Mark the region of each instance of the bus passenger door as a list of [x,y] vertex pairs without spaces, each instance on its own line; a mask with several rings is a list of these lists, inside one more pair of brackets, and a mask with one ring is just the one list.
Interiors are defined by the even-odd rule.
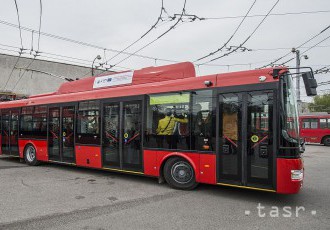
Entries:
[[2,111],[2,153],[5,154],[10,154],[10,111]]
[[103,132],[102,145],[103,161],[103,165],[107,167],[120,167],[119,149],[120,145],[120,137],[119,133],[120,129],[119,122],[119,115],[120,107],[119,103],[111,103],[103,105]]
[[17,156],[19,156],[18,142],[18,138],[19,132],[18,134],[19,124],[19,111],[17,110],[13,110],[11,111],[10,128],[10,155]]
[[219,184],[224,184],[236,186],[241,186],[257,188],[274,189],[273,176],[274,163],[273,148],[273,90],[265,90],[263,91],[245,92],[220,94],[219,99],[219,118],[218,122],[219,132],[218,163],[218,180]]
[[105,103],[103,106],[103,122],[102,143],[103,167],[110,168],[133,171],[142,171],[142,148],[141,141],[142,119],[142,101],[136,101],[132,102],[124,101],[123,102]]
[[221,182],[228,182],[229,183],[234,182],[241,183],[242,179],[242,113],[242,93],[230,93],[220,95],[219,100],[219,129],[220,137],[219,135],[220,146],[219,150],[218,177]]
[[123,115],[122,113],[123,123],[122,143],[123,167],[124,169],[133,170],[133,171],[138,170],[138,171],[142,169],[142,147],[141,143],[142,127],[141,122],[142,124],[142,104],[140,100],[135,102],[124,102],[123,105]]
[[75,134],[74,129],[75,131],[75,106],[65,106],[61,107],[49,107],[49,119],[48,138],[49,160],[70,163],[75,163],[74,146]]
[[75,106],[64,106],[60,109],[62,109],[61,124],[61,153],[62,161],[64,162],[71,163],[75,163],[75,153],[74,149],[75,135]]
[[6,110],[8,111],[3,111],[2,116],[2,153],[14,156],[19,156],[18,145],[18,128],[19,124],[18,123],[19,111],[17,110]]
[[266,187],[273,188],[273,138],[273,93],[271,90],[265,91],[248,92],[246,101],[247,107],[247,182],[247,186],[262,185]]
[[49,110],[49,116],[48,120],[49,120],[48,140],[48,150],[49,160],[60,161],[60,134],[60,108],[58,107],[50,107]]

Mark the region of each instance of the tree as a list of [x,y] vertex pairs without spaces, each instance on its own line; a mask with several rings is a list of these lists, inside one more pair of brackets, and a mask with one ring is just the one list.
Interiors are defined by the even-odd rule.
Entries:
[[325,94],[323,95],[319,95],[314,97],[313,99],[313,103],[310,103],[309,106],[310,111],[315,112],[330,112],[330,94]]

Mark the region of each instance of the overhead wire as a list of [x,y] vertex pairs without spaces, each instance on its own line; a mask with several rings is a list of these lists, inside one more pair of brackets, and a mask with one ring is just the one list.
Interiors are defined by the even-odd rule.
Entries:
[[12,91],[14,91],[18,84],[21,80],[25,74],[26,73],[26,69],[29,69],[29,68],[35,60],[39,53],[40,39],[40,35],[42,19],[42,0],[39,0],[40,11],[39,14],[39,27],[38,31],[39,37],[38,35],[37,49],[33,55],[34,56],[32,60],[30,62],[25,68],[25,70],[22,71],[24,72],[19,74],[19,78],[18,80],[12,89]]
[[252,9],[256,2],[256,0],[254,0],[254,1],[250,7],[249,8],[247,12],[239,24],[236,28],[234,32],[229,38],[221,47],[214,51],[210,53],[209,54],[197,59],[197,60],[193,61],[195,62],[199,61],[215,54],[221,51],[222,51],[223,48],[227,46],[227,45],[232,39],[235,35],[245,20]]
[[16,61],[9,75],[5,84],[4,85],[3,90],[6,90],[6,88],[8,84],[9,83],[15,69],[16,65],[17,65],[24,50],[23,44],[22,33],[21,24],[20,20],[19,13],[18,5],[16,0],[14,0],[16,11],[16,12],[18,23],[19,34],[21,46],[19,53],[19,56],[18,56]]
[[[318,11],[309,11],[295,12],[277,13],[269,14],[269,16],[280,16],[293,15],[310,14],[327,13],[329,13],[330,11],[330,10],[320,10]],[[202,17],[203,20],[216,20],[233,19],[243,18],[246,16],[242,15],[244,16],[233,16],[215,17]],[[257,15],[251,15],[247,16],[247,18],[262,17],[267,15],[259,14],[255,14]]]
[[[329,36],[319,42],[306,50],[299,54],[301,55],[314,48],[321,43],[325,41],[330,38],[330,34]],[[281,65],[284,65],[294,59],[296,58],[292,58],[288,60],[287,61],[282,63]]]
[[134,55],[144,49],[152,44],[164,36],[172,30],[178,25],[181,20],[183,15],[184,15],[185,11],[186,5],[187,0],[184,0],[184,3],[182,11],[180,16],[174,24],[167,30],[160,35],[155,39],[145,45],[131,54],[119,61],[113,65],[111,65],[111,68],[121,63]]
[[[48,52],[44,51],[40,51],[38,55],[38,57],[44,57],[48,59],[37,58],[36,59],[36,60],[47,61],[49,59],[63,61],[60,63],[67,64],[71,64],[76,65],[78,64],[83,67],[88,68],[89,68],[93,61],[81,58],[64,55]],[[16,50],[12,50],[15,49],[21,50],[20,49],[20,48],[16,46],[8,45],[0,43],[0,46],[8,47],[10,48],[14,48],[12,49],[6,49],[0,48],[2,50],[4,50],[12,52],[17,52]],[[121,66],[117,66],[117,68],[122,69],[130,70],[132,69],[127,67]],[[25,51],[29,52],[29,50],[27,50]],[[25,58],[30,58],[28,57],[27,57]],[[58,57],[60,58],[55,58]]]
[[326,74],[330,72],[330,68],[329,67],[330,65],[327,65],[314,71],[314,74]]
[[[76,44],[104,50],[104,47],[101,47],[93,44],[67,38],[60,36],[48,33],[42,32],[40,32],[40,36],[41,35],[61,40],[68,42],[74,43]],[[290,15],[309,14],[326,13],[330,12],[330,10],[321,10],[317,11],[312,11],[298,12],[276,13],[270,14],[270,16],[279,16]],[[0,24],[1,24],[17,28],[19,28],[22,30],[33,32],[33,29],[21,26],[16,25],[12,23],[2,20],[0,20]],[[134,56],[147,59],[155,60],[155,59],[166,62],[171,62],[175,63],[179,61],[159,58],[157,58],[143,55],[135,54]],[[245,16],[228,16],[224,17],[210,18],[205,18],[206,20],[211,19],[231,19],[242,18]],[[117,53],[121,51],[113,49],[107,48],[106,49],[107,51]],[[262,17],[266,15],[249,15],[248,18],[253,17]],[[128,55],[131,53],[123,52],[123,53]],[[169,15],[168,15],[168,17],[173,17]],[[168,14],[166,11],[164,13]]]
[[112,60],[116,57],[121,54],[128,49],[137,43],[141,40],[153,30],[155,29],[159,22],[163,21],[162,16],[163,12],[165,12],[166,11],[164,7],[164,0],[161,0],[161,8],[160,13],[156,21],[151,27],[149,30],[148,30],[143,34],[136,40],[126,47],[118,52],[117,54],[113,56],[109,59],[106,60],[106,63]]
[[23,42],[22,35],[21,24],[19,14],[18,5],[16,0],[14,0],[16,10],[18,22],[19,34],[20,38],[21,48],[23,48]]
[[[115,55],[108,59],[106,57],[106,49],[102,50],[104,51],[104,59],[105,59],[103,63],[100,63],[100,66],[108,65],[108,62],[112,60],[121,54],[128,49],[133,46],[140,41],[146,36],[153,30],[158,26],[159,22],[163,22],[162,16],[164,12],[167,13],[165,8],[164,7],[164,0],[161,0],[161,8],[160,13],[155,23],[144,33],[136,40],[127,46],[123,49],[116,53]],[[87,72],[87,73],[83,75],[86,75],[90,72]],[[99,67],[95,67],[98,69],[99,69]],[[107,68],[104,69],[107,70]],[[162,25],[164,25],[163,23]]]
[[[330,28],[330,25],[328,26],[324,29],[320,31],[320,32],[313,36],[309,39],[298,46],[294,48],[298,49],[300,48],[309,42],[313,40],[319,36]],[[264,68],[268,66],[272,66],[273,65],[280,60],[281,60],[291,54],[292,53],[291,51],[273,61],[270,63],[259,68]]]
[[[103,47],[93,44],[76,40],[60,36],[48,33],[42,32],[40,32],[40,35],[63,41],[64,41],[79,45],[93,48],[98,49],[104,51],[102,50],[106,49],[106,51],[116,53],[120,52],[119,50]],[[166,62],[170,62],[175,63],[179,61],[155,57],[147,56],[146,55],[134,54],[127,52],[122,52],[122,54],[130,55],[141,58],[153,60],[155,59]],[[16,28],[19,28],[18,25],[11,23],[6,21],[0,20],[0,24]],[[34,31],[33,29],[26,27],[21,26],[20,28],[25,31],[29,31],[30,32]],[[36,30],[35,33],[38,33]]]
[[231,51],[224,54],[218,57],[211,59],[211,60],[201,64],[200,65],[206,64],[222,58],[227,56],[235,52],[240,48],[252,37],[262,24],[272,11],[276,6],[280,0],[277,0],[270,10],[268,12],[261,21],[252,32],[239,46]]

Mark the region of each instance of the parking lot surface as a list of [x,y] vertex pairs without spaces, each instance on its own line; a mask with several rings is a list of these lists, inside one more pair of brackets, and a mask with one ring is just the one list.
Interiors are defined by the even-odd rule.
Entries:
[[105,229],[301,229],[330,229],[330,148],[319,145],[307,145],[304,155],[305,163],[305,178],[303,188],[299,194],[293,195],[285,195],[227,187],[206,185],[201,185],[194,191],[182,191],[171,189],[165,184],[158,184],[156,178],[151,178],[52,164],[46,164],[36,167],[32,167],[20,162],[17,158],[0,157],[0,229],[96,229],[100,230]]

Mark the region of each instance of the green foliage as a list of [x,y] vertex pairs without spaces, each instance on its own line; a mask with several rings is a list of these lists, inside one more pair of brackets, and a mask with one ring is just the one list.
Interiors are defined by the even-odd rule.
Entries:
[[310,111],[315,112],[330,112],[330,94],[325,94],[323,95],[319,95],[314,97],[313,99],[313,103],[310,103],[309,106]]

